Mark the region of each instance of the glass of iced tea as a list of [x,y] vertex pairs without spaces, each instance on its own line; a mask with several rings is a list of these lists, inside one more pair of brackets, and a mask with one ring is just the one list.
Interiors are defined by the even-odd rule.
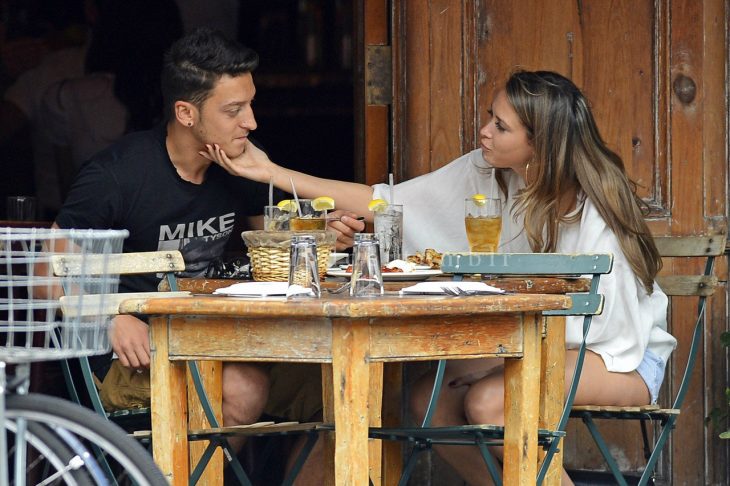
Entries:
[[306,199],[299,199],[299,213],[293,213],[289,223],[291,231],[301,231],[326,230],[326,224],[327,210],[315,210],[312,205],[312,200]]
[[477,195],[465,199],[465,222],[467,238],[471,252],[496,252],[498,248],[502,225],[502,209],[501,200],[496,198],[487,198],[481,195]]

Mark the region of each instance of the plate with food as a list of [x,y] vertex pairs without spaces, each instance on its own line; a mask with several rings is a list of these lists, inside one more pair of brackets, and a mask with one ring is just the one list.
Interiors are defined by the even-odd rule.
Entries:
[[[432,268],[422,265],[418,265],[402,260],[395,260],[381,267],[381,271],[384,281],[393,281],[424,280],[428,279],[429,277],[442,274],[441,270]],[[338,277],[350,277],[352,273],[352,265],[331,268],[327,271],[327,276]]]

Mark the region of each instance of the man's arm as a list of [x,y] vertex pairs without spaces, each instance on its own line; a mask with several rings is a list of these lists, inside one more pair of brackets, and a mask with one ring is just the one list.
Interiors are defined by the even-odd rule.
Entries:
[[370,186],[357,183],[320,178],[282,167],[272,162],[264,152],[252,143],[248,142],[242,155],[234,159],[230,159],[218,146],[208,146],[208,151],[200,151],[201,155],[222,166],[225,170],[233,175],[268,184],[270,178],[276,187],[287,192],[292,192],[290,178],[294,183],[298,197],[313,198],[320,196],[329,196],[335,200],[338,208],[344,209],[365,217],[367,221],[372,222],[372,214],[367,208],[368,204],[372,198],[373,190]]

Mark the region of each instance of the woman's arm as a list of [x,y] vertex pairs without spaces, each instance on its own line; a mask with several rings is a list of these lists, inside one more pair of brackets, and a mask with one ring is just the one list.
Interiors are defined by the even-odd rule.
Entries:
[[365,217],[367,221],[372,221],[372,214],[367,207],[372,198],[373,190],[370,186],[362,184],[321,178],[312,176],[282,167],[272,162],[265,153],[253,144],[248,141],[245,151],[238,157],[230,159],[224,151],[217,145],[207,145],[208,150],[199,152],[203,156],[220,165],[231,174],[267,184],[271,179],[276,187],[287,192],[292,192],[290,178],[294,183],[298,197],[307,198],[313,198],[321,196],[328,196],[334,199],[338,209],[344,209]]

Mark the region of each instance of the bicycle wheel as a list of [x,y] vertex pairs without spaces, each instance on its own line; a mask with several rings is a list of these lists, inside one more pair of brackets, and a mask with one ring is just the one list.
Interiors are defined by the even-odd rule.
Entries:
[[[8,484],[64,484],[70,486],[93,486],[98,484],[84,467],[86,463],[67,444],[47,428],[34,422],[26,423],[23,438],[24,447],[19,447],[17,440],[17,421],[8,419],[5,423],[5,428],[8,433],[8,442],[14,445],[8,450],[7,461],[9,468],[9,478]],[[23,455],[20,472],[16,475],[16,459],[19,454]]]
[[[125,431],[99,415],[86,408],[58,398],[39,394],[11,395],[6,398],[6,417],[13,422],[22,419],[30,423],[42,424],[52,430],[59,428],[73,434],[87,450],[94,451],[97,463],[104,468],[108,484],[148,486],[167,486],[167,482],[154,463],[150,454],[138,443],[127,435]],[[75,450],[68,440],[56,434],[71,450]],[[100,481],[93,484],[107,484]]]

